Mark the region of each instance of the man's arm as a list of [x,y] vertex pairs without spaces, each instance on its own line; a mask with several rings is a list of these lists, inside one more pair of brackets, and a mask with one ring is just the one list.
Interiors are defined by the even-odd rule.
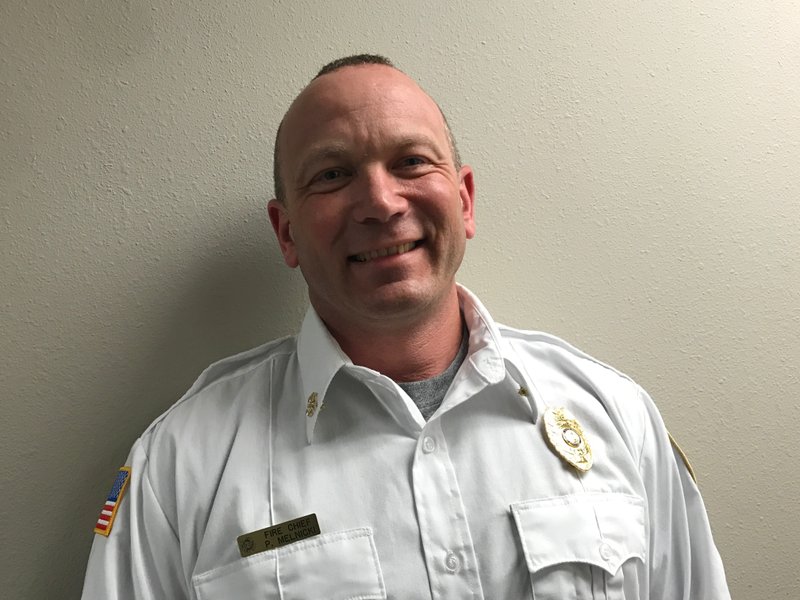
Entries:
[[681,456],[672,445],[659,412],[647,394],[641,388],[639,392],[646,411],[639,466],[648,497],[650,534],[649,547],[650,597],[674,600],[731,600],[720,555],[714,543],[704,504],[698,488]]
[[108,536],[96,534],[92,547],[85,577],[82,600],[160,600],[166,598],[180,600],[188,597],[182,566],[178,538],[172,525],[165,514],[148,477],[149,462],[142,441],[138,440],[131,451],[126,464],[131,470],[126,491],[122,497]]

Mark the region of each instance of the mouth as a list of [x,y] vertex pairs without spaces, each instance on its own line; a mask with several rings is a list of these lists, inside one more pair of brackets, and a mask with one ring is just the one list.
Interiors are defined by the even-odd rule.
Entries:
[[378,258],[402,254],[406,253],[416,248],[421,245],[423,240],[419,240],[397,245],[352,255],[348,257],[348,261],[352,262],[365,263]]

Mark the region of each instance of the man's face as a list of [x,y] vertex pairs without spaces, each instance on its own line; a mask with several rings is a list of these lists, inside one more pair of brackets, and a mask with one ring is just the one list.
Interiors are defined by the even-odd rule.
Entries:
[[466,239],[475,235],[472,170],[466,166],[456,171],[443,118],[436,104],[407,75],[383,65],[361,65],[343,68],[314,80],[293,103],[284,121],[280,138],[281,173],[287,195],[284,204],[271,200],[268,210],[287,266],[300,267],[308,286],[311,303],[326,323],[335,330],[352,324],[386,326],[412,322],[435,314],[454,290],[455,273],[463,257]]

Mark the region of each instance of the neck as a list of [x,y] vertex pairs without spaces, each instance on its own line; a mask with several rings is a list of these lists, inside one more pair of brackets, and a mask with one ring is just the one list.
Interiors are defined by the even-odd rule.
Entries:
[[325,322],[328,329],[354,364],[375,370],[398,382],[420,381],[437,375],[445,371],[456,355],[460,346],[462,331],[462,320],[456,289],[452,292],[436,313],[416,321],[397,323],[388,322],[349,324],[343,327],[337,327]]

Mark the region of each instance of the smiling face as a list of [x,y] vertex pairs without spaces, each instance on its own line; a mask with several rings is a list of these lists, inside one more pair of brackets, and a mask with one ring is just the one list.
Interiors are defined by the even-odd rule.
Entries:
[[311,303],[333,331],[349,327],[385,327],[405,325],[440,314],[444,306],[455,301],[455,273],[463,257],[466,240],[474,235],[472,170],[468,167],[455,168],[444,120],[436,104],[407,75],[383,65],[348,66],[315,79],[292,104],[283,122],[280,137],[281,172],[287,196],[283,202],[270,201],[269,212],[285,261],[291,267],[300,267],[308,286]]

